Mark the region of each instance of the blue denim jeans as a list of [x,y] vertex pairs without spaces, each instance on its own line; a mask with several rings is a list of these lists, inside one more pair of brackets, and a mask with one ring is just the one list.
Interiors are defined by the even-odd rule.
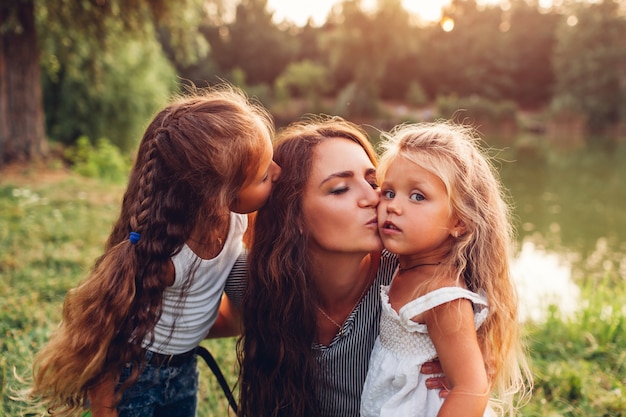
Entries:
[[[160,367],[151,365],[147,365],[135,384],[128,388],[124,393],[118,408],[119,417],[195,417],[197,404],[198,375],[196,355],[192,355],[180,366],[166,366]],[[127,367],[122,373],[121,382],[127,379],[132,371],[131,367]],[[149,360],[152,352],[148,351],[145,359]]]

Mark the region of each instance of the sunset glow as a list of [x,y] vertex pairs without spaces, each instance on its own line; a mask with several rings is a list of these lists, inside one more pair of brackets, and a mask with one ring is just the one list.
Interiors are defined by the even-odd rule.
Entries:
[[[279,22],[285,20],[290,21],[300,26],[304,26],[310,17],[315,25],[319,25],[323,24],[330,11],[335,4],[339,3],[339,0],[302,0],[298,1],[290,0],[268,0],[268,7],[274,14],[274,21]],[[450,0],[403,0],[403,6],[409,12],[418,16],[423,20],[436,22],[440,20],[442,7],[450,3]],[[376,0],[363,0],[362,4],[364,8],[373,8],[376,4]],[[501,0],[479,0],[478,4],[496,4],[501,2]],[[547,5],[551,1],[545,0],[538,2],[543,5]]]

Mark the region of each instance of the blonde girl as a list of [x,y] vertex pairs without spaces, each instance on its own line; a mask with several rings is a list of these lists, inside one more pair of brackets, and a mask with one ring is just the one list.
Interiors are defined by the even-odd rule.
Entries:
[[118,218],[106,244],[104,252],[82,284],[68,292],[63,307],[63,321],[34,360],[34,384],[31,394],[45,406],[52,415],[64,416],[77,415],[88,401],[89,392],[94,417],[105,415],[134,416],[195,416],[198,379],[194,351],[216,320],[223,288],[230,269],[243,249],[242,238],[248,224],[246,213],[253,212],[265,203],[280,168],[272,161],[273,124],[269,115],[262,107],[251,102],[238,89],[226,85],[179,97],[158,113],[148,127],[141,141]]
[[[399,265],[390,285],[381,287],[382,311],[379,336],[373,349],[361,403],[361,416],[475,416],[492,415],[496,410],[515,416],[514,395],[525,395],[525,385],[530,379],[525,359],[521,353],[516,294],[509,267],[512,229],[501,183],[470,128],[443,123],[401,125],[382,139],[383,152],[378,173],[382,199],[378,207],[378,225],[384,247],[398,256]],[[419,371],[421,363],[438,357],[449,384],[449,392],[445,401],[434,391],[427,390]],[[487,407],[492,393],[496,401]]]

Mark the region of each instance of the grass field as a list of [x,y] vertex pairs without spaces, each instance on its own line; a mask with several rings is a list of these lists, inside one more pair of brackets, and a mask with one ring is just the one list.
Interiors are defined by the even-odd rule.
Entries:
[[[31,411],[27,413],[22,403],[12,399],[12,393],[27,386],[32,356],[45,341],[60,320],[62,303],[66,291],[81,280],[101,251],[112,224],[118,213],[124,185],[81,177],[61,169],[43,171],[25,167],[0,171],[0,415],[12,416],[37,415]],[[551,309],[545,322],[525,324],[528,341],[535,381],[535,390],[529,404],[520,411],[523,416],[626,416],[626,326],[626,289],[622,278],[617,273],[592,281],[580,282],[583,302],[575,316],[562,319],[556,307]],[[225,416],[229,413],[227,403],[208,368],[201,364],[201,380],[199,417]],[[203,342],[217,359],[231,385],[235,383],[237,370],[234,338]]]

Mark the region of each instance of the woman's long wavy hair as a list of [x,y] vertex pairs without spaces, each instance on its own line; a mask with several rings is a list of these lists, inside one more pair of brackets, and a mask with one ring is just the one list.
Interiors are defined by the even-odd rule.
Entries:
[[240,367],[240,417],[313,417],[317,415],[316,385],[318,367],[312,352],[312,346],[317,337],[315,299],[315,285],[310,274],[307,237],[308,231],[302,211],[303,194],[313,166],[317,145],[330,138],[346,138],[359,144],[376,165],[375,152],[364,131],[355,125],[340,118],[322,118],[318,117],[293,124],[279,133],[273,159],[281,168],[281,174],[274,186],[268,202],[257,214],[253,243],[249,259],[250,279],[242,302],[244,332],[238,344]]
[[448,195],[451,214],[460,219],[466,227],[466,233],[452,240],[449,262],[456,268],[455,274],[472,291],[486,294],[490,312],[485,322],[478,330],[478,339],[486,362],[485,366],[497,400],[494,408],[508,411],[511,416],[516,415],[513,398],[517,394],[525,398],[532,382],[519,331],[517,293],[510,274],[511,250],[513,246],[513,230],[507,196],[489,156],[479,143],[479,139],[472,128],[447,122],[400,125],[388,134],[384,134],[380,146],[383,150],[378,174],[382,179],[396,157],[402,156],[438,176],[445,185]]
[[[61,324],[35,358],[33,369],[34,384],[29,395],[47,407],[52,415],[67,416],[77,413],[85,402],[88,391],[107,374],[121,371],[124,365],[131,362],[136,370],[141,368],[145,353],[144,348],[153,341],[153,330],[161,314],[163,293],[166,287],[165,270],[171,257],[178,253],[194,228],[203,227],[209,235],[224,223],[224,215],[236,201],[239,191],[257,169],[267,142],[273,135],[273,124],[270,116],[261,106],[248,100],[242,92],[227,84],[209,89],[191,89],[190,94],[174,99],[170,105],[158,113],[148,127],[141,141],[123,200],[120,215],[106,243],[104,254],[97,260],[91,272],[79,286],[69,291],[65,299]],[[124,388],[132,384],[138,376],[137,371],[117,393],[118,401]],[[129,241],[129,232],[137,232],[142,236],[135,245]]]

